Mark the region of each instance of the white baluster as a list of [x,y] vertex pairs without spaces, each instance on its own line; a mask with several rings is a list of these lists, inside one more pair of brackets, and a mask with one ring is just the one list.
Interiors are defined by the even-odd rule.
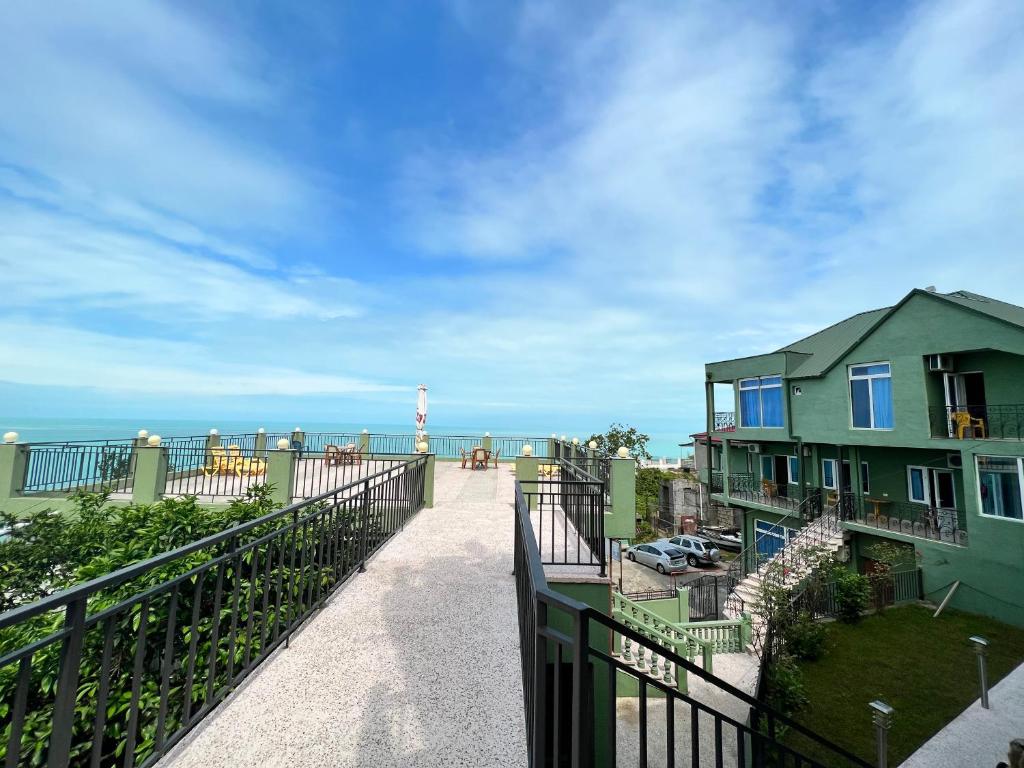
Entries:
[[632,640],[627,636],[622,636],[622,657],[624,662],[628,664],[633,664],[633,659],[631,651]]
[[669,662],[666,658],[664,672],[663,681],[666,685],[671,686],[674,684],[672,669],[675,663]]
[[644,645],[638,643],[637,654],[637,669],[641,671],[646,671],[646,649]]

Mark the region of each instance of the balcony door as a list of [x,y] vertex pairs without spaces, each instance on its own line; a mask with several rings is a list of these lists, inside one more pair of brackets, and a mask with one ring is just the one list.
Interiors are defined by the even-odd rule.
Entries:
[[956,420],[952,414],[959,412],[968,412],[972,418],[987,420],[984,380],[983,372],[966,372],[964,373],[947,373],[944,377],[947,420],[950,437],[956,437]]

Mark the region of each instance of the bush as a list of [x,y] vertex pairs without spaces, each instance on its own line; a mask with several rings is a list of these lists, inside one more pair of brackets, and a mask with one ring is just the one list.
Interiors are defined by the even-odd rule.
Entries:
[[805,691],[802,673],[793,656],[784,653],[776,657],[772,662],[769,668],[766,681],[768,689],[766,699],[769,705],[787,715],[791,715],[807,705],[808,701]]
[[785,628],[783,635],[784,646],[787,652],[797,659],[806,660],[815,660],[821,657],[824,653],[827,634],[826,628],[822,624],[815,622],[810,613],[802,612],[796,616],[793,622]]
[[835,588],[835,600],[837,608],[837,618],[846,623],[855,623],[859,621],[871,598],[871,587],[869,578],[846,569],[835,569],[833,573]]

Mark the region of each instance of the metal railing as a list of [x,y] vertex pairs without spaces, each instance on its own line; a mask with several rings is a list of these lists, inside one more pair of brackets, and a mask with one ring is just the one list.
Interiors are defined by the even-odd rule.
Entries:
[[535,521],[537,538],[545,565],[597,566],[602,577],[606,572],[608,555],[604,531],[604,513],[605,505],[603,484],[581,473],[572,474],[573,470],[562,467],[564,474],[557,479],[542,478],[534,483],[528,483],[530,490],[525,494]]
[[106,488],[114,492],[130,492],[134,478],[136,459],[132,441],[103,441],[94,444],[78,443],[42,443],[29,445],[25,481],[23,489],[26,494],[41,493],[65,493],[78,490],[93,492]]
[[931,432],[931,437],[962,439],[995,439],[1024,440],[1024,404],[976,405],[967,405],[959,406],[933,406],[929,408]]
[[854,511],[852,520],[859,524],[896,532],[908,535],[962,545],[967,545],[968,541],[966,513],[961,509],[942,509],[926,504],[892,501],[876,501],[860,498],[851,499]]
[[5,767],[24,764],[115,766],[150,766],[156,762],[325,602],[327,598],[422,507],[426,458],[420,457],[377,474],[55,594],[0,615],[0,733],[5,733],[0,755]]
[[266,483],[267,459],[255,456],[253,450],[244,451],[233,443],[232,446],[211,448],[173,445],[167,448],[168,467],[164,493],[168,496],[234,497],[243,496],[250,486]]
[[[891,605],[918,600],[924,598],[921,568],[915,568],[879,574],[868,575],[873,589],[883,605]],[[837,598],[837,586],[835,582],[828,582],[818,587],[800,590],[791,600],[791,604],[795,611],[808,613],[814,617],[834,617],[840,614]]]
[[714,431],[726,431],[734,429],[736,426],[735,411],[724,411],[722,412],[714,412]]
[[[867,768],[870,764],[638,632],[593,608],[549,589],[534,534],[528,499],[516,483],[514,564],[519,622],[521,665],[529,764],[535,768],[547,765],[593,766],[597,754],[607,755],[612,763],[633,747],[637,754],[626,759],[647,766],[649,752],[660,749],[673,756],[685,748],[693,765],[748,765],[759,767],[769,765],[818,766],[822,765],[781,743],[777,735],[782,728],[801,734],[830,756],[830,762]],[[715,690],[718,701],[733,700],[751,712],[750,723],[726,715],[720,709],[681,691],[671,679],[673,671],[697,676]],[[617,728],[619,692],[628,683],[636,692],[639,727]],[[651,745],[648,724],[655,715],[664,723],[663,746]],[[636,744],[620,744],[620,734],[630,733]],[[622,649],[629,642],[632,659],[625,659]],[[646,662],[654,657],[660,661],[654,669]]]
[[[796,496],[789,496],[790,492],[799,494],[799,485],[777,484],[772,481],[759,480],[751,473],[730,473],[728,479],[729,497],[741,500],[745,500],[783,509],[795,510],[806,506],[803,499]],[[809,489],[816,492],[818,489]],[[816,497],[820,499],[820,494]]]
[[307,455],[303,460],[297,462],[293,486],[292,497],[296,499],[307,498],[319,495],[333,488],[349,486],[362,477],[374,475],[386,469],[403,464],[409,460],[409,456],[392,456],[372,455],[364,456],[356,454],[333,454],[328,457]]

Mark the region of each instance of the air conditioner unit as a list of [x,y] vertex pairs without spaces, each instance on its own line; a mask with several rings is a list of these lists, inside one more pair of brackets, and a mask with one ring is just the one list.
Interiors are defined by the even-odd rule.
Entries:
[[962,469],[963,465],[962,454],[958,453],[949,453],[947,456],[947,466],[951,469]]
[[759,444],[753,443],[747,445],[747,449],[749,453],[754,453],[756,454],[761,452],[761,448]]
[[928,356],[928,362],[929,370],[935,372],[952,372],[954,368],[953,356],[946,354],[933,354]]

